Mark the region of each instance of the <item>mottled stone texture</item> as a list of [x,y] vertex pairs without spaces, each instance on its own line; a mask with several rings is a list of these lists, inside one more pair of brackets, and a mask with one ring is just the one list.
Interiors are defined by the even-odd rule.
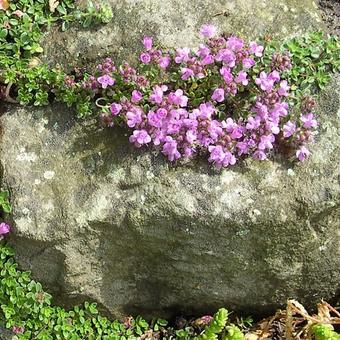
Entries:
[[[142,313],[146,316],[168,316],[172,314],[208,313],[221,306],[254,314],[271,312],[291,297],[311,305],[320,299],[334,297],[340,281],[339,181],[340,171],[338,163],[340,146],[339,77],[323,95],[319,108],[322,126],[310,160],[302,164],[293,164],[283,160],[259,162],[249,160],[238,166],[219,172],[214,170],[203,160],[196,160],[187,164],[170,165],[157,151],[136,150],[128,144],[126,131],[99,128],[96,121],[76,122],[63,106],[53,106],[42,109],[15,108],[1,117],[3,132],[1,147],[1,162],[4,172],[4,181],[12,191],[14,232],[10,240],[21,268],[32,271],[34,278],[40,280],[55,293],[57,301],[69,304],[87,299],[94,299],[107,311],[116,316],[126,313]],[[196,42],[195,31],[214,14],[228,7],[231,17],[217,17],[213,20],[229,30],[235,27],[245,34],[254,36],[268,31],[283,35],[318,26],[317,14],[311,1],[193,1],[126,1],[114,1],[115,18],[114,23],[94,31],[73,30],[65,34],[51,33],[55,40],[49,42],[51,60],[58,60],[61,54],[70,62],[80,56],[87,60],[95,60],[98,52],[106,54],[106,48],[120,55],[128,55],[144,32],[156,34],[159,41],[172,45]]]
[[148,34],[156,37],[158,42],[168,46],[195,46],[199,39],[199,29],[203,23],[215,23],[221,31],[235,33],[247,39],[255,38],[266,34],[278,38],[285,38],[292,35],[296,35],[307,30],[318,30],[324,28],[315,3],[311,0],[215,0],[211,1],[203,0],[188,1],[184,0],[170,0],[166,1],[154,0],[108,0],[112,5],[114,16],[112,22],[105,26],[84,30],[74,27],[66,32],[59,32],[57,28],[46,35],[44,43],[45,55],[44,61],[48,62],[53,65],[58,62],[67,67],[90,64],[105,56],[112,56],[117,60],[126,59],[133,61],[136,54],[136,48],[140,48],[143,34]]

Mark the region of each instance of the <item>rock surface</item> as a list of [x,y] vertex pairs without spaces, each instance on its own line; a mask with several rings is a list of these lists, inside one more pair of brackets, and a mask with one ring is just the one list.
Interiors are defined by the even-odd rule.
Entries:
[[171,0],[167,1],[151,0],[136,1],[132,0],[108,0],[112,5],[114,17],[111,23],[95,29],[85,30],[74,27],[65,32],[60,32],[58,28],[51,31],[44,39],[45,61],[53,65],[59,63],[66,67],[86,65],[106,56],[113,56],[115,60],[127,59],[131,62],[136,54],[136,47],[140,48],[142,35],[146,34],[156,37],[158,42],[170,47],[196,46],[199,41],[199,28],[206,23],[215,23],[221,31],[235,33],[247,39],[253,39],[266,34],[278,38],[286,38],[310,30],[319,30],[324,27],[317,6],[313,0],[227,0],[216,0],[212,1],[202,0],[189,1],[183,0]]
[[323,127],[310,160],[303,164],[249,161],[241,166],[215,173],[202,160],[190,165],[170,166],[161,155],[131,148],[121,130],[98,130],[97,123],[78,124],[60,107],[38,110],[16,109],[0,118],[4,131],[1,150],[5,179],[11,190],[14,206],[15,232],[11,240],[17,252],[17,259],[23,268],[32,270],[34,276],[53,289],[59,288],[57,295],[63,300],[90,298],[99,302],[115,315],[140,312],[166,315],[173,311],[194,312],[206,312],[223,305],[236,309],[266,312],[283,304],[289,296],[308,304],[334,295],[340,281],[339,175],[340,134],[339,118],[333,108],[339,109],[339,92],[325,98],[323,102]]
[[[338,76],[324,95],[319,108],[322,126],[310,160],[302,164],[292,164],[281,160],[264,162],[248,161],[236,167],[218,172],[201,160],[186,164],[170,165],[155,151],[136,150],[128,144],[125,132],[120,130],[99,129],[97,121],[76,122],[63,106],[53,106],[43,109],[15,108],[1,117],[3,132],[0,152],[5,182],[11,190],[14,208],[13,221],[15,231],[10,240],[15,248],[21,268],[32,271],[33,276],[53,291],[58,301],[68,304],[89,299],[99,302],[103,309],[116,316],[126,313],[141,313],[146,316],[168,316],[172,314],[199,314],[212,312],[221,306],[253,314],[271,312],[284,304],[287,298],[296,298],[307,305],[336,296],[340,280],[340,194],[338,158],[340,154],[339,89],[340,80]],[[82,52],[81,37],[87,38],[88,48],[98,53],[94,46],[108,46],[98,38],[113,39],[110,51],[121,44],[128,54],[147,26],[163,43],[184,44],[195,40],[193,33],[211,14],[222,10],[224,2],[197,1],[190,11],[186,1],[164,1],[164,8],[155,1],[116,1],[116,22],[96,32],[74,31],[65,35],[64,50],[74,56]],[[235,21],[254,35],[283,28],[277,25],[274,13],[279,13],[289,32],[296,32],[292,22],[301,28],[319,25],[312,1],[304,1],[303,11],[299,1],[285,1],[289,10],[277,9],[279,1],[240,1],[227,2],[235,12],[230,19],[215,18],[232,26]],[[257,19],[248,16],[255,3],[259,5]],[[93,60],[97,56],[88,50],[84,59]],[[51,60],[61,56],[54,48]],[[272,21],[263,19],[265,15],[274,17]]]

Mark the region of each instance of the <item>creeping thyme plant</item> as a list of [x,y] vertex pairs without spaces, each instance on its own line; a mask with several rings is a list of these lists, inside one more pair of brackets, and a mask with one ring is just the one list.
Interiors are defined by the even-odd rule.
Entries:
[[1,20],[4,27],[0,33],[0,79],[3,83],[2,95],[5,100],[23,104],[46,105],[54,98],[76,108],[78,116],[86,117],[99,108],[100,118],[106,126],[120,125],[131,129],[129,141],[139,148],[143,146],[156,146],[171,161],[190,158],[198,154],[207,155],[208,161],[218,168],[230,166],[247,157],[263,161],[276,151],[283,151],[287,156],[304,161],[309,155],[308,143],[312,143],[317,130],[318,122],[314,112],[315,100],[311,95],[326,85],[330,77],[329,72],[339,70],[339,40],[334,37],[323,38],[322,34],[316,33],[300,38],[292,39],[281,46],[268,41],[247,43],[234,35],[217,34],[217,29],[211,25],[204,25],[200,31],[204,40],[194,51],[188,48],[167,49],[156,46],[151,37],[143,37],[144,50],[140,55],[138,65],[132,66],[125,62],[116,66],[110,57],[99,65],[93,74],[78,69],[73,75],[67,75],[60,69],[51,69],[37,61],[36,55],[43,51],[39,44],[42,28],[60,20],[64,30],[75,20],[87,27],[91,24],[108,22],[112,16],[110,8],[103,4],[97,8],[91,4],[85,12],[76,10],[73,1],[20,0],[9,3],[5,0],[1,0],[6,14]]
[[137,147],[149,144],[157,145],[170,161],[191,157],[198,153],[207,153],[210,161],[218,167],[233,165],[240,159],[250,156],[259,160],[265,160],[275,147],[288,145],[295,152],[298,159],[303,161],[308,155],[307,143],[312,141],[317,122],[310,108],[304,105],[299,115],[294,115],[290,110],[287,98],[289,94],[290,86],[282,74],[292,68],[289,57],[275,55],[270,66],[261,63],[265,47],[255,42],[248,43],[235,36],[216,36],[216,28],[210,25],[204,25],[200,31],[207,40],[194,51],[187,48],[179,48],[175,50],[161,50],[154,47],[151,37],[145,37],[143,42],[145,50],[140,56],[141,65],[138,70],[125,63],[117,68],[109,58],[99,66],[97,74],[85,80],[82,86],[97,89],[103,94],[100,105],[107,102],[107,112],[102,113],[102,120],[109,126],[113,126],[115,122],[125,124],[133,130],[129,140]]
[[[313,141],[318,123],[313,110],[316,101],[309,95],[316,86],[323,87],[329,79],[328,72],[339,69],[339,40],[330,37],[324,47],[320,43],[323,37],[318,34],[312,35],[304,41],[293,40],[285,45],[283,51],[273,51],[271,44],[265,51],[265,46],[254,41],[249,43],[233,35],[217,35],[215,26],[203,25],[201,33],[205,40],[197,49],[181,48],[174,50],[161,49],[153,45],[152,37],[145,37],[143,41],[144,49],[140,56],[140,64],[136,69],[126,63],[116,67],[110,58],[98,66],[96,74],[85,78],[80,86],[101,95],[97,102],[103,109],[101,116],[103,122],[110,127],[116,124],[126,125],[131,129],[130,142],[139,147],[146,145],[154,145],[159,147],[164,155],[171,161],[183,158],[189,158],[199,153],[208,154],[208,161],[215,164],[218,168],[233,165],[239,160],[249,156],[259,160],[266,160],[275,149],[289,151],[288,156],[295,155],[302,162],[309,156],[308,144]],[[78,86],[70,81],[69,86]],[[309,75],[300,78],[303,73]],[[301,54],[294,53],[294,49]]]
[[75,76],[67,75],[56,77],[52,92],[57,98],[70,106],[75,105],[79,116],[86,116],[93,111],[95,103],[103,123],[109,127],[116,125],[124,126],[131,130],[129,141],[139,148],[145,146],[156,146],[171,161],[190,158],[198,154],[207,155],[209,161],[219,168],[232,165],[248,156],[263,161],[276,151],[283,152],[289,157],[304,161],[309,155],[308,143],[313,142],[319,123],[313,110],[316,104],[314,95],[328,83],[331,73],[340,69],[339,53],[340,49],[339,39],[332,37],[324,39],[322,33],[314,33],[289,41],[282,46],[277,46],[271,42],[258,43],[254,41],[248,43],[233,35],[218,35],[215,26],[204,25],[201,30],[204,41],[194,50],[187,48],[167,49],[156,47],[151,37],[143,37],[144,51],[140,54],[138,66],[132,66],[125,62],[116,66],[110,57],[97,66],[95,73],[81,72]]

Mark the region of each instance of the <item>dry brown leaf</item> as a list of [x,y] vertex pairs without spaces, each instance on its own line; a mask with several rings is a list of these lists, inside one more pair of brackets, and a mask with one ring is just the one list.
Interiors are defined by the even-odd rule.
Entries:
[[0,0],[0,10],[7,10],[9,7],[9,1],[7,0]]
[[294,307],[293,300],[291,300],[287,302],[286,316],[285,325],[285,331],[286,339],[289,340],[293,340],[293,309]]
[[49,8],[52,13],[54,13],[59,4],[59,1],[57,0],[49,0]]
[[292,309],[292,311],[296,312],[305,317],[309,317],[309,315],[305,308],[304,308],[302,304],[295,300],[288,300],[288,301],[287,305],[291,307]]
[[322,322],[323,323],[327,323],[329,322],[331,318],[330,311],[326,303],[322,302],[317,305],[318,312],[318,316]]

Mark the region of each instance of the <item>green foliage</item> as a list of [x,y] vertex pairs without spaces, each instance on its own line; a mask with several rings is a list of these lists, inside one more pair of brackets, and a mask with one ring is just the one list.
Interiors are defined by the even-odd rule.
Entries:
[[61,25],[63,31],[67,30],[72,22],[78,22],[85,28],[86,28],[103,23],[108,23],[112,19],[113,15],[111,8],[106,4],[102,4],[99,6],[89,1],[87,9],[82,11],[77,9],[68,14],[66,5],[62,4],[57,7],[57,11],[59,12],[61,21],[62,21],[62,27]]
[[252,327],[254,321],[252,317],[250,316],[246,316],[248,317],[241,317],[240,320],[239,318],[237,324],[239,324],[237,325],[243,329],[247,329],[251,327]]
[[232,326],[227,327],[226,331],[228,332],[226,334],[222,336],[222,340],[243,340],[244,338],[244,336],[240,329],[236,326],[234,325],[230,325]]
[[302,96],[315,94],[318,91],[324,89],[329,82],[331,77],[331,73],[340,70],[340,39],[335,36],[327,36],[321,32],[312,32],[292,39],[281,45],[276,42],[272,42],[267,45],[266,52],[265,63],[270,64],[274,53],[279,50],[284,54],[287,53],[290,57],[292,68],[284,73],[283,77],[292,85],[291,90],[297,100]]
[[298,95],[304,94],[308,91],[314,92],[325,87],[329,81],[331,72],[340,71],[340,41],[336,36],[324,37],[323,32],[310,33],[310,34],[295,38],[283,45],[283,48],[289,50],[292,60],[293,67],[288,74],[288,80],[298,88],[297,91]]
[[[39,65],[40,61],[37,57],[44,51],[40,44],[44,30],[49,28],[52,24],[60,21],[63,30],[67,29],[73,21],[79,23],[84,27],[109,22],[113,15],[110,7],[103,3],[99,5],[89,2],[87,8],[82,11],[75,8],[74,1],[68,0],[59,1],[35,0],[19,0],[10,2],[9,8],[5,11],[0,10],[0,63],[0,83],[6,84],[7,88],[0,89],[0,99],[5,96],[5,100],[14,101],[9,96],[14,92],[21,105],[31,104],[42,106],[48,104],[54,89],[58,87],[59,98],[64,101],[64,94],[61,84],[65,75],[59,70],[51,70],[45,65]],[[83,116],[89,109],[84,107],[84,99],[80,97],[77,101],[79,111]],[[16,89],[13,91],[13,83]],[[68,96],[65,100],[67,103]],[[72,105],[76,102],[73,100]]]
[[330,325],[317,324],[319,325],[314,325],[312,328],[312,333],[314,337],[315,340],[340,340],[340,334],[339,334],[332,330],[332,326],[331,328]]
[[206,327],[205,331],[201,334],[200,339],[205,340],[213,340],[218,339],[218,334],[220,334],[225,327],[228,319],[228,312],[226,309],[222,308],[221,309],[217,311],[211,323]]
[[6,189],[6,191],[1,191],[0,194],[0,207],[3,211],[3,212],[7,213],[11,213],[12,209],[11,205],[9,201],[9,193]]
[[[68,27],[71,22],[79,22],[82,26],[87,27],[91,25],[109,22],[113,15],[110,7],[105,4],[95,5],[89,1],[87,8],[82,11],[75,9],[74,1],[66,0],[60,1],[32,0],[18,0],[10,2],[10,6],[0,17],[0,26],[4,27],[0,32],[0,56],[15,57],[12,60],[13,65],[18,59],[30,59],[35,55],[43,52],[40,42],[43,32],[47,28],[57,21],[61,21],[64,29]],[[59,4],[56,8],[51,7],[51,3]],[[21,14],[17,14],[19,10]],[[0,58],[0,66],[2,61]]]

